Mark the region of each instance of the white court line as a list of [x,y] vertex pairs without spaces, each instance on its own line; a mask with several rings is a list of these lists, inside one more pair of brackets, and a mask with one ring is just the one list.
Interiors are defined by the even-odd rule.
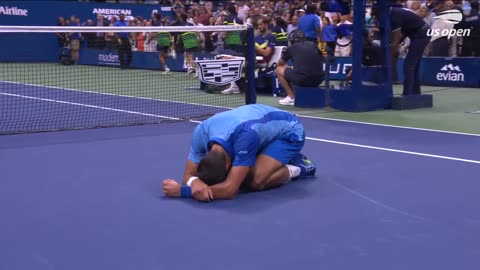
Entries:
[[[408,151],[388,148],[357,144],[338,141],[322,139],[320,138],[306,137],[307,140],[317,141],[322,142],[343,145],[356,147],[377,150],[400,153],[433,158],[441,159],[464,162],[471,163],[480,164],[480,161],[467,159],[458,158],[446,156],[436,155],[417,152]],[[36,100],[43,101],[72,105],[105,110],[125,113],[152,117],[175,120],[180,121],[184,119],[153,114],[144,113],[107,107],[93,105],[78,103],[43,98],[28,96],[6,93],[0,92],[0,95],[3,95]],[[201,123],[201,121],[189,120],[189,122],[196,123]]]
[[[342,122],[358,124],[376,126],[405,129],[411,130],[428,131],[426,132],[444,133],[449,134],[460,135],[471,136],[480,137],[480,134],[468,133],[441,130],[422,128],[403,126],[392,125],[376,123],[369,122],[365,122],[350,120],[339,119],[322,117],[312,116],[297,114],[297,117],[314,119],[331,121],[338,122]],[[476,112],[480,114],[480,111]]]
[[434,158],[441,159],[456,161],[465,162],[469,163],[480,164],[480,160],[475,160],[465,159],[453,157],[439,155],[429,154],[417,152],[408,151],[395,149],[380,147],[366,145],[350,143],[338,141],[322,139],[319,138],[307,137],[308,140],[316,141],[335,144],[364,148],[391,152],[407,154]]
[[42,98],[29,96],[13,94],[0,92],[0,95],[10,96],[23,98],[36,100],[43,101],[58,103],[63,104],[72,105],[91,108],[99,109],[118,112],[147,116],[158,118],[168,119],[172,120],[176,120],[178,121],[183,119],[179,118],[158,115],[138,112],[125,110],[106,107],[86,104],[71,102],[64,101],[51,99]]

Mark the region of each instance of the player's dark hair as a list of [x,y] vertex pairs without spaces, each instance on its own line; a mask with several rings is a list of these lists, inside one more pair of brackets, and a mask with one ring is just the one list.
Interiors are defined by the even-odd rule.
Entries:
[[206,184],[210,186],[223,182],[225,180],[228,173],[227,165],[227,161],[226,154],[219,151],[209,151],[206,155],[199,163],[197,167],[197,175],[195,175]]

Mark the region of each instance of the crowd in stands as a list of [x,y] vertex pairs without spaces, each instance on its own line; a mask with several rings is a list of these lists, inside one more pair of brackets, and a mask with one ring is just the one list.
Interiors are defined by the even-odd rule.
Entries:
[[[321,7],[322,3],[330,0],[295,0],[259,1],[255,0],[217,1],[181,0],[114,0],[105,2],[158,4],[172,5],[172,17],[161,17],[157,14],[153,14],[149,19],[138,16],[127,18],[129,25],[134,26],[186,25],[195,26],[221,25],[230,13],[226,9],[226,5],[233,5],[240,23],[253,24],[253,19],[260,16],[268,19],[270,25],[269,29],[277,38],[278,45],[287,45],[287,34],[296,29],[303,23],[304,29],[313,19],[315,27],[308,30],[307,34],[325,43],[335,56],[352,56],[352,31],[353,13],[342,15],[338,13],[323,11]],[[480,19],[478,15],[478,0],[454,0],[445,2],[446,8],[456,8],[461,9],[464,15],[463,27],[471,29],[471,35],[467,37],[448,37],[449,50],[439,55],[432,55],[427,48],[424,56],[480,56]],[[115,45],[115,38],[114,33],[59,35],[60,44],[68,44],[72,40],[77,40],[89,47],[113,49]],[[435,12],[428,7],[433,0],[409,0],[403,1],[405,7],[423,18],[430,27],[442,30],[448,26],[435,19]],[[107,18],[98,13],[97,18],[80,18],[73,16],[69,18],[59,18],[58,25],[113,26],[118,19],[115,15]],[[130,38],[133,50],[140,51],[156,51],[156,37],[151,33],[131,33]],[[224,41],[222,37],[208,32],[208,36],[203,35],[198,37],[201,45],[204,50],[221,52]],[[369,7],[365,13],[365,27],[368,31],[371,39],[375,41],[378,36],[379,29],[376,17],[372,15]],[[408,50],[409,41],[407,37],[402,44],[399,55],[405,55]],[[308,10],[308,6],[316,6],[315,10]],[[439,37],[433,37],[433,42]]]

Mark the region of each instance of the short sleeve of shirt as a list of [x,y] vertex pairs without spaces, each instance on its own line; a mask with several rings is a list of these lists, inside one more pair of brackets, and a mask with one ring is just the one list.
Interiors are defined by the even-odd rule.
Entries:
[[201,125],[198,125],[195,129],[192,136],[192,140],[189,155],[189,160],[196,164],[198,164],[201,160],[206,154],[207,150],[205,145],[203,142]]
[[237,139],[234,143],[233,147],[234,153],[234,159],[231,166],[246,166],[251,167],[255,165],[257,152],[260,141],[258,134],[252,130],[248,130],[241,133],[237,135]]

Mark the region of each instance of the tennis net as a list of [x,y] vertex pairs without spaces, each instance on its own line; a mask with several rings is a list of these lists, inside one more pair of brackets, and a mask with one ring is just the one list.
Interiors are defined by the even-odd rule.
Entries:
[[[52,27],[44,26],[0,26],[0,124],[0,134],[8,134],[151,124],[175,121],[201,121],[219,112],[254,102],[255,90],[245,82],[247,63],[253,53],[252,49],[248,50],[249,39],[254,35],[247,26],[170,26],[166,27],[138,26],[105,27],[77,26]],[[229,87],[231,81],[237,81],[241,93],[227,94],[221,92]],[[218,59],[219,54],[235,55],[234,59]],[[241,42],[238,46],[226,45],[227,39]]]

